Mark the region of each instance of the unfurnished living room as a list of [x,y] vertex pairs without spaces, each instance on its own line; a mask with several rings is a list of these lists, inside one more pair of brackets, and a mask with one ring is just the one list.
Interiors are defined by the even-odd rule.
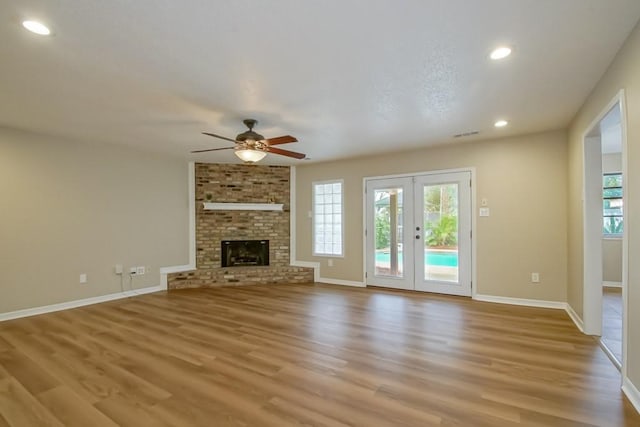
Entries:
[[49,426],[499,426],[640,426],[640,141],[640,0],[329,0],[321,2],[288,0],[22,1],[0,1],[0,427]]

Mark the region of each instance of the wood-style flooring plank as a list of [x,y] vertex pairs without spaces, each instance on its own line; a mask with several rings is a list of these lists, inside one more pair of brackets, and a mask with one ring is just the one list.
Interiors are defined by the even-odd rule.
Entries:
[[11,426],[44,426],[61,427],[64,425],[50,412],[27,390],[18,381],[13,378],[0,380],[0,414],[5,421]]
[[219,288],[162,292],[0,323],[0,427],[55,425],[82,426],[193,426],[240,427],[255,426],[400,427],[459,426],[480,427],[601,427],[640,426],[640,416],[620,392],[620,375],[593,338],[581,334],[563,311],[486,303],[458,297],[370,288],[364,289],[325,285],[282,285]]
[[116,423],[101,412],[90,403],[75,393],[69,388],[65,386],[61,386],[36,395],[38,401],[45,407],[58,419],[67,427],[117,427]]
[[37,394],[60,385],[59,381],[54,378],[39,365],[23,354],[13,349],[8,351],[0,352],[0,366],[13,377],[17,379],[31,394]]

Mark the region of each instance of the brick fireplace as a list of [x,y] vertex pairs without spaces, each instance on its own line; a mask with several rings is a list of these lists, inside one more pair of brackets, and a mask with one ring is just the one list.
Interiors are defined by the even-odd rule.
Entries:
[[[196,270],[187,272],[170,274],[168,280],[168,289],[278,283],[304,283],[313,282],[313,269],[290,266],[289,230],[290,220],[290,168],[285,166],[272,166],[196,163],[195,169],[196,233]],[[263,266],[241,265],[222,267],[222,241],[269,241],[268,264]]]

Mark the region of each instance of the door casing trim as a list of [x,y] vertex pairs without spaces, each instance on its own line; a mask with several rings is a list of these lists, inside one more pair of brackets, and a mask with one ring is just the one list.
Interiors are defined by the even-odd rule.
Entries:
[[475,230],[477,229],[476,200],[476,166],[465,167],[449,169],[445,169],[417,172],[408,172],[408,173],[363,177],[362,186],[362,214],[363,218],[362,223],[362,274],[363,282],[366,288],[366,251],[367,247],[366,242],[366,210],[367,206],[366,195],[367,182],[371,180],[413,177],[450,173],[465,172],[469,172],[471,176],[471,229],[472,233],[471,244],[471,298],[475,299],[478,288],[476,261],[477,259],[477,247],[476,243],[477,239]]

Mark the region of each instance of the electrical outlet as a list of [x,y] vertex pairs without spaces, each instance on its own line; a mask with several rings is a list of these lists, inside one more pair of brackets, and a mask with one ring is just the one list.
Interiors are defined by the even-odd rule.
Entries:
[[136,275],[144,275],[146,272],[146,268],[143,266],[139,266],[137,267],[136,268]]
[[534,272],[532,273],[531,274],[531,282],[534,283],[538,283],[540,282],[540,278],[539,273],[535,272]]
[[87,274],[83,273],[79,275],[79,282],[82,284],[86,284],[87,282]]
[[328,265],[329,267],[333,267],[334,266],[334,262],[333,259],[329,259],[328,261]]
[[117,264],[114,266],[114,270],[115,274],[119,275],[123,274],[123,265],[121,264]]
[[130,267],[130,269],[129,274],[132,275],[136,275],[137,273],[137,267]]

